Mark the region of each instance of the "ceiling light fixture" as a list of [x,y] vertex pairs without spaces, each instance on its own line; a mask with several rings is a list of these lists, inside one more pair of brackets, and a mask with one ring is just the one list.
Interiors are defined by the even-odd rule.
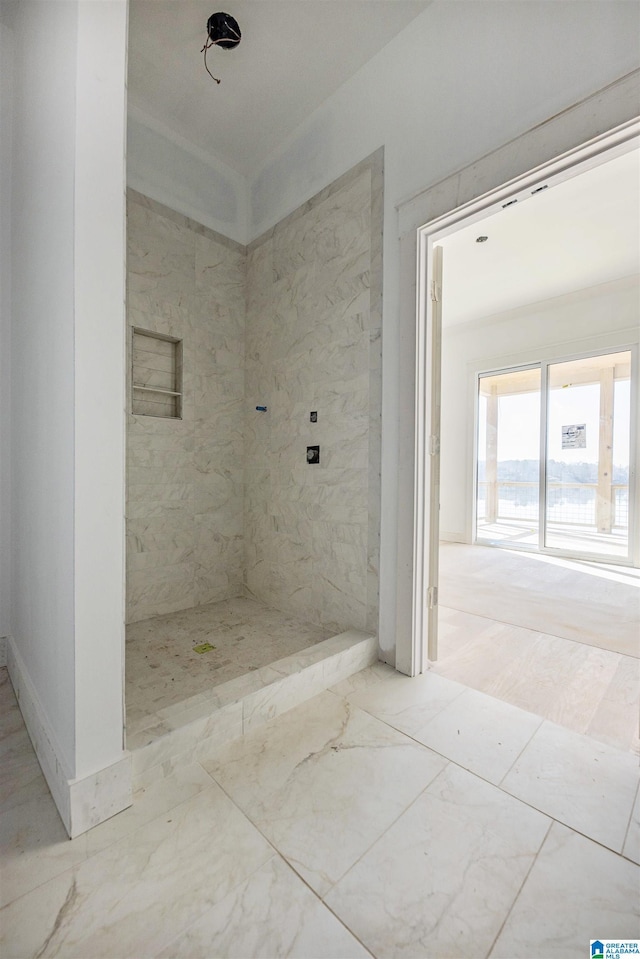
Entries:
[[207,22],[207,40],[201,51],[204,55],[204,65],[207,72],[218,85],[222,81],[214,76],[207,66],[207,51],[212,46],[218,46],[224,49],[233,49],[239,45],[241,38],[241,32],[237,21],[229,14],[222,12],[218,12],[211,15]]

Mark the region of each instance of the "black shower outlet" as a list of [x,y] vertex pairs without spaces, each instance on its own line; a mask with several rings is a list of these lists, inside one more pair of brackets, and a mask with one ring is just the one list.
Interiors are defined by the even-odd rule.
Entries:
[[317,411],[311,411],[310,414],[310,422],[315,423],[316,423],[318,418],[318,414]]
[[320,460],[320,446],[307,446],[307,460],[308,464],[319,464]]

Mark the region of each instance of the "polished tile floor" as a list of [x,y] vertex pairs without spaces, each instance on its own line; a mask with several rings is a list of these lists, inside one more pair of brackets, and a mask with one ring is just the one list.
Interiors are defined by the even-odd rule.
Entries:
[[74,841],[67,840],[39,771],[4,670],[0,670],[2,891],[0,954],[6,959],[46,956],[122,959],[151,956],[213,959],[296,956],[305,959],[349,957],[583,959],[595,937],[640,938],[640,815],[636,758],[432,672],[411,680],[378,663],[176,773],[137,791],[133,807]]

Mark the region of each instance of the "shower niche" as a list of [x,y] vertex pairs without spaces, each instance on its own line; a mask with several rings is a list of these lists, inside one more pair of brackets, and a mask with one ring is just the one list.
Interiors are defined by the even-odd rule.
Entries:
[[132,332],[131,355],[132,359],[131,366],[132,393],[131,406],[133,414],[178,419],[182,419],[182,376],[183,356],[182,341],[170,336],[133,327]]

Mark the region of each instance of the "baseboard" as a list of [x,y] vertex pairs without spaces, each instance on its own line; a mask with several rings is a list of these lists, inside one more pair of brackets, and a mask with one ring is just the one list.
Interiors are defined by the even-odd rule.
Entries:
[[132,780],[131,757],[128,752],[123,752],[123,757],[111,765],[80,779],[71,777],[69,766],[60,747],[12,637],[8,637],[7,648],[7,663],[9,674],[28,733],[53,799],[70,838],[74,838],[132,804]]
[[458,532],[440,531],[439,538],[441,542],[449,542],[466,544],[468,541],[464,533]]

